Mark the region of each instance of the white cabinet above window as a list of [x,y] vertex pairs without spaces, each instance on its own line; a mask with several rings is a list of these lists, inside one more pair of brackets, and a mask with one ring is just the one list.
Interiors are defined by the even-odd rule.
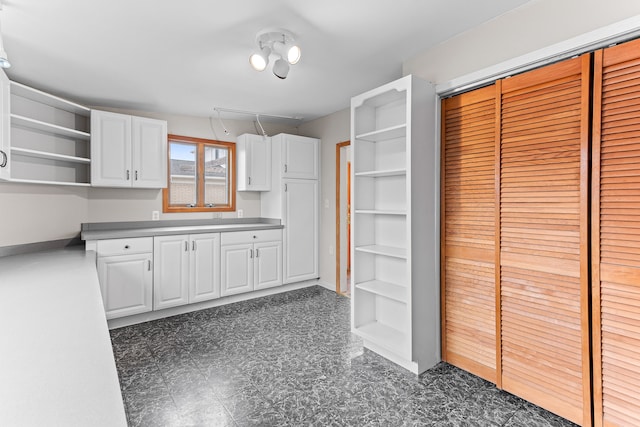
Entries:
[[91,182],[92,186],[109,187],[163,188],[167,185],[167,125],[165,121],[95,110],[91,110],[91,153],[92,157]]
[[260,135],[248,134],[243,134],[238,137],[236,146],[237,156],[237,191],[271,191],[271,138]]

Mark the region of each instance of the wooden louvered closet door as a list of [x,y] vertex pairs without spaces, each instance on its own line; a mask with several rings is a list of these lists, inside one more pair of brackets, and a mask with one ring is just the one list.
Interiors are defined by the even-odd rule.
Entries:
[[496,372],[496,302],[495,297],[496,219],[496,179],[495,175],[496,119],[496,87],[494,85],[442,100],[442,211],[441,222],[442,246],[441,250],[442,300],[442,357],[446,361],[495,383],[497,379]]
[[502,80],[501,120],[500,225],[502,388],[579,424],[591,424],[589,347],[588,280],[588,176],[590,55],[579,57]]
[[595,426],[640,426],[640,40],[595,52],[594,80],[592,218],[593,345]]

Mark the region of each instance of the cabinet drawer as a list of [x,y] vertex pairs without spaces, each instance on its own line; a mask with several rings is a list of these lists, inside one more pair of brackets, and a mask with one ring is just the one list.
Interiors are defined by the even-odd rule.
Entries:
[[227,232],[221,233],[221,245],[239,244],[272,241],[278,241],[282,240],[282,229],[269,229],[267,230],[239,231],[237,232]]
[[142,238],[131,238],[117,239],[99,240],[97,243],[97,250],[98,256],[102,256],[119,255],[139,253],[151,253],[153,250],[153,237],[144,237]]

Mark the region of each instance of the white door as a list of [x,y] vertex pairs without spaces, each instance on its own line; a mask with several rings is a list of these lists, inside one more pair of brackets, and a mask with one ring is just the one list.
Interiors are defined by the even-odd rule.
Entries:
[[221,295],[226,296],[253,291],[253,244],[237,244],[235,245],[226,245],[221,247]]
[[284,214],[282,219],[284,227],[283,233],[284,245],[284,284],[318,278],[318,180],[286,179],[283,182],[284,205],[283,210]]
[[276,242],[263,242],[254,244],[254,289],[262,289],[282,285],[282,241]]
[[284,135],[282,147],[283,167],[283,178],[318,179],[318,153],[319,145],[317,139],[293,135]]
[[91,184],[95,186],[116,187],[130,187],[132,182],[131,153],[131,116],[103,111],[92,110],[91,115]]
[[185,235],[178,235],[176,236],[162,236],[154,237],[154,310],[187,304],[188,303],[189,275],[189,238]]
[[152,311],[152,277],[151,262],[152,254],[143,254],[123,255],[98,258],[97,267],[102,297],[107,319],[115,318]]
[[248,155],[249,165],[249,176],[250,180],[248,188],[253,191],[267,191],[271,190],[271,139],[260,136],[257,138],[252,138],[249,142],[250,149]]
[[163,188],[167,186],[167,125],[166,121],[137,117],[132,117],[132,181],[134,187],[147,188]]
[[191,303],[208,300],[220,297],[220,233],[211,233],[209,234],[196,234],[190,236],[190,268],[189,301]]
[[11,166],[10,155],[11,157],[10,149],[11,145],[10,138],[10,83],[8,78],[4,72],[0,70],[0,180],[8,180],[11,176],[10,170]]

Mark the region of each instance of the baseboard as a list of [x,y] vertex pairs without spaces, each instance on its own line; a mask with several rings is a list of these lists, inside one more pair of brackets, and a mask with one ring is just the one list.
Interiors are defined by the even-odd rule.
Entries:
[[335,284],[331,284],[318,280],[316,284],[331,291],[335,292],[336,290]]
[[114,329],[182,314],[248,300],[290,291],[300,289],[317,285],[321,285],[318,280],[309,280],[251,292],[243,294],[229,296],[198,303],[188,304],[180,306],[119,318],[111,319],[107,320],[109,329]]

